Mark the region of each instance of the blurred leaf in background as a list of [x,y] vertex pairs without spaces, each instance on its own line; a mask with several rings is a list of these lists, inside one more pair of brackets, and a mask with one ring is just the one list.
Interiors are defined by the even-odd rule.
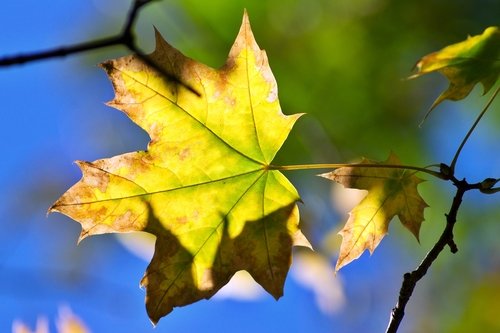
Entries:
[[[90,333],[90,331],[79,317],[72,313],[71,309],[67,307],[61,307],[59,310],[59,315],[57,319],[56,325],[58,333]],[[14,333],[49,333],[49,324],[46,318],[42,317],[38,317],[36,324],[34,332],[26,325],[20,321],[14,321],[12,331]]]

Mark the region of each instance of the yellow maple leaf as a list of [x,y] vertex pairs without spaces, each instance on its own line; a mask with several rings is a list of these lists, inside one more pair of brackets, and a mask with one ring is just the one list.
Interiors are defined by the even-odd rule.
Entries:
[[[402,223],[418,240],[420,227],[424,219],[423,211],[428,206],[417,191],[417,185],[423,181],[415,176],[412,171],[399,168],[388,168],[383,165],[390,165],[395,166],[400,164],[399,159],[392,152],[386,162],[378,162],[365,159],[359,164],[355,166],[338,168],[332,172],[319,175],[337,182],[348,188],[367,190],[368,194],[362,200],[350,213],[350,217],[344,227],[339,234],[343,237],[336,269],[337,270],[355,260],[367,249],[372,253],[387,233],[389,224],[392,218],[397,215]],[[371,167],[362,167],[363,163]]]
[[437,71],[444,75],[449,81],[449,87],[435,100],[426,116],[438,105],[446,99],[456,101],[467,97],[476,84],[480,82],[482,83],[484,90],[483,94],[486,94],[496,82],[500,73],[500,29],[497,27],[489,27],[480,35],[469,37],[464,41],[450,45],[436,52],[431,53],[421,58],[416,65],[417,73],[409,78],[414,78],[429,73]]
[[[171,46],[156,31],[156,47],[148,60],[158,66],[154,67],[133,55],[102,63],[114,86],[115,98],[109,105],[122,111],[151,136],[147,151],[134,152],[92,162],[77,162],[83,173],[82,179],[64,194],[49,210],[65,214],[82,224],[81,239],[91,235],[114,232],[146,231],[157,236],[154,255],[141,283],[146,289],[146,306],[149,317],[155,323],[177,306],[186,305],[215,294],[238,270],[246,270],[276,299],[282,295],[284,281],[290,265],[292,245],[308,243],[298,229],[299,215],[296,202],[300,199],[296,189],[279,171],[270,169],[270,163],[282,145],[299,115],[285,116],[281,111],[277,94],[277,87],[265,53],[256,44],[246,13],[239,32],[223,68],[214,69],[190,59]],[[180,78],[175,83],[170,77]]]

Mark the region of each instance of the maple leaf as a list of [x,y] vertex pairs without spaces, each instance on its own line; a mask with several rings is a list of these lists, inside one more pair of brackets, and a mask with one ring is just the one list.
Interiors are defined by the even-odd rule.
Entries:
[[[140,284],[146,288],[146,306],[149,317],[154,324],[177,306],[186,305],[215,294],[238,270],[247,270],[259,284],[277,299],[282,295],[284,282],[290,265],[292,245],[308,245],[298,228],[299,216],[296,202],[300,199],[296,189],[279,171],[270,169],[270,163],[284,142],[299,115],[286,116],[281,111],[277,94],[277,86],[264,51],[257,47],[246,12],[239,32],[223,68],[214,69],[190,59],[171,46],[156,31],[156,49],[148,57],[156,66],[151,66],[133,55],[102,63],[114,86],[115,98],[107,104],[122,111],[132,120],[150,134],[151,140],[146,151],[134,152],[92,162],[77,162],[83,173],[82,179],[66,192],[49,210],[65,214],[82,224],[81,239],[91,235],[114,232],[145,231],[156,235],[155,253]],[[181,80],[174,82],[168,78],[173,76]]]
[[[363,159],[359,165],[350,167],[343,167],[328,173],[322,174],[320,176],[333,180],[348,188],[367,190],[368,194],[362,200],[350,213],[350,217],[344,227],[339,233],[343,238],[336,267],[336,271],[358,258],[367,249],[372,253],[387,233],[389,224],[392,218],[397,215],[400,221],[418,240],[420,227],[424,219],[423,211],[428,206],[418,193],[417,187],[422,181],[411,172],[400,168],[387,168],[382,165],[401,165],[397,155],[391,153],[388,159],[384,162],[379,162]],[[364,163],[372,167],[362,167]]]
[[481,82],[483,86],[484,90],[483,94],[486,94],[497,81],[500,71],[500,31],[498,27],[489,27],[480,35],[469,37],[464,41],[450,45],[438,51],[427,55],[420,59],[416,65],[417,73],[409,78],[414,78],[432,72],[437,71],[445,75],[450,82],[449,87],[434,102],[426,116],[438,105],[443,101],[447,99],[456,101],[466,97],[477,83]]

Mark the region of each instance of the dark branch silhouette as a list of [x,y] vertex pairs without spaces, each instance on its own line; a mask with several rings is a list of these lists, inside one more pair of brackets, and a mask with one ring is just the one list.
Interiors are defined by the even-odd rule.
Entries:
[[0,67],[3,67],[15,65],[58,57],[63,57],[69,55],[117,45],[123,45],[133,51],[137,49],[133,32],[133,26],[137,17],[141,7],[155,0],[135,0],[130,10],[123,28],[121,32],[117,35],[93,41],[86,42],[69,46],[58,47],[53,49],[31,53],[8,56],[0,58]]
[[134,25],[141,8],[145,5],[159,0],[135,0],[128,14],[122,29],[119,34],[101,39],[81,43],[68,46],[58,47],[48,50],[11,56],[0,57],[0,67],[4,67],[53,58],[62,57],[78,53],[81,53],[103,48],[120,45],[124,46],[137,55],[143,61],[154,68],[163,75],[167,79],[183,86],[198,96],[201,96],[196,90],[171,73],[166,72],[163,68],[156,64],[145,54],[137,47],[135,35],[133,29]]
[[409,300],[418,281],[424,277],[432,264],[447,245],[449,246],[452,253],[456,253],[458,249],[454,241],[453,231],[457,218],[457,214],[462,201],[463,195],[469,190],[481,188],[481,183],[470,184],[464,180],[459,180],[452,175],[449,178],[457,188],[456,193],[448,214],[445,214],[446,218],[446,226],[439,239],[425,257],[419,266],[413,271],[404,274],[403,282],[401,286],[397,304],[392,310],[390,320],[387,328],[386,333],[393,333],[397,332],[399,326],[405,314],[405,308]]

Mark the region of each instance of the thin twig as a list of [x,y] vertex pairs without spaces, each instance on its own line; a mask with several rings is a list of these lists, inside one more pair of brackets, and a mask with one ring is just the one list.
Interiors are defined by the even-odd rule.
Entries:
[[463,195],[470,189],[480,189],[480,183],[470,184],[463,180],[460,181],[453,176],[451,178],[457,190],[448,214],[446,214],[446,226],[438,241],[427,254],[422,262],[414,271],[404,274],[403,282],[400,291],[397,304],[392,310],[389,323],[385,333],[396,333],[405,313],[405,308],[409,300],[418,281],[424,277],[432,264],[443,250],[446,245],[448,245],[452,253],[456,253],[458,249],[454,241],[453,233],[453,229],[455,225],[458,211],[462,202]]
[[59,47],[47,50],[32,53],[22,54],[0,58],[0,67],[4,67],[42,60],[70,55],[94,50],[102,48],[120,45],[124,46],[134,53],[144,62],[155,69],[168,80],[183,86],[198,96],[202,96],[195,89],[173,74],[168,72],[140,50],[137,45],[133,29],[136,20],[139,14],[141,8],[147,4],[158,0],[135,0],[130,9],[126,20],[120,33],[110,37],[68,46]]
[[415,166],[407,165],[386,164],[372,163],[331,163],[327,164],[309,164],[287,165],[283,166],[273,165],[268,165],[266,170],[278,170],[283,171],[302,170],[325,169],[352,168],[375,168],[380,169],[384,168],[393,169],[402,169],[413,170],[417,172],[423,172],[438,178],[444,179],[442,173],[425,168]]
[[93,41],[85,42],[68,46],[59,47],[48,50],[11,56],[7,56],[0,58],[0,67],[4,67],[57,57],[63,57],[69,55],[93,50],[118,45],[123,45],[130,49],[135,49],[135,42],[132,29],[140,8],[154,0],[136,0],[132,5],[121,33],[113,36]]
[[456,163],[463,147],[481,119],[492,103],[497,95],[500,89],[498,87],[486,105],[478,116],[474,123],[462,141],[459,147],[456,152],[454,157],[450,165],[451,171],[454,172]]
[[122,44],[122,37],[121,35],[83,43],[70,46],[54,48],[54,49],[27,54],[21,54],[13,56],[6,56],[0,59],[0,67],[4,67],[42,60],[59,57],[63,57],[69,55],[111,46]]

